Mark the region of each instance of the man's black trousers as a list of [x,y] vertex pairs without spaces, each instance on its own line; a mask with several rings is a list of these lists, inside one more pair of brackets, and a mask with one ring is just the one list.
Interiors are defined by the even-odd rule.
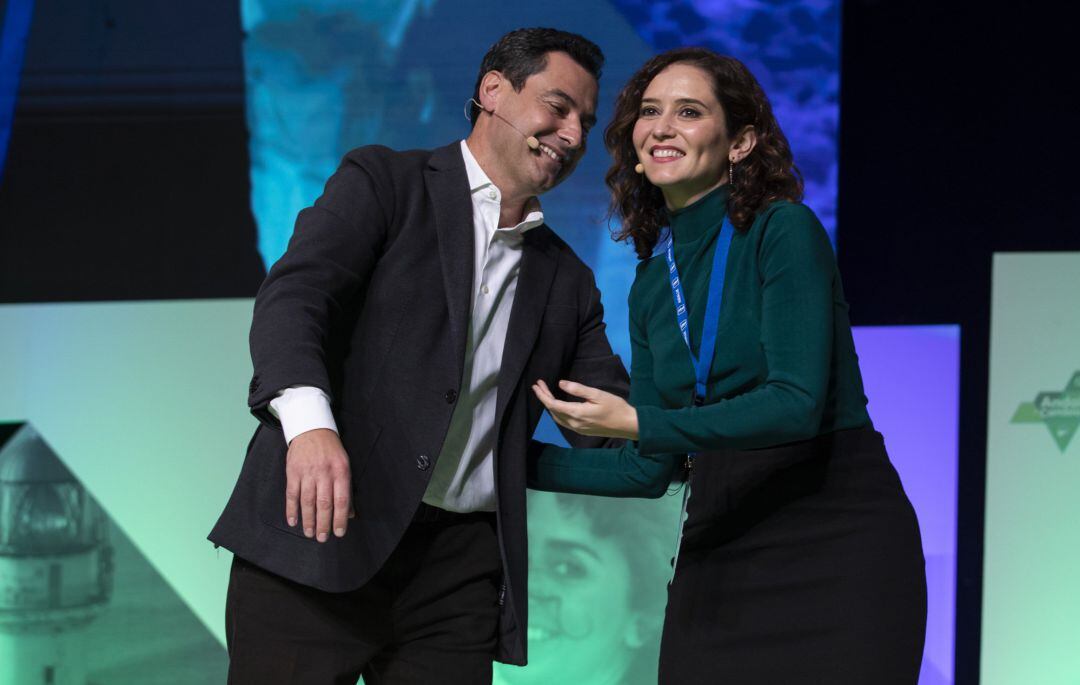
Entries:
[[354,685],[362,674],[367,685],[455,684],[488,685],[492,678],[492,662],[495,648],[502,570],[493,513],[453,514],[421,504],[418,515],[380,572],[363,587],[348,593],[329,593],[289,581],[235,557],[226,602],[226,630],[230,664],[228,683],[235,685]]

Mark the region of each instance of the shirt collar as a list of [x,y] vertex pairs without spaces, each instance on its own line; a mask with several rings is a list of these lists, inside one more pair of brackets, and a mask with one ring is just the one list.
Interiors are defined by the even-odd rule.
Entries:
[[[494,198],[497,202],[502,194],[483,170],[469,148],[465,140],[460,143],[471,194],[474,198],[479,191],[493,189],[499,194]],[[543,224],[544,220],[543,212],[538,198],[534,196],[526,201],[524,208],[524,219],[517,226],[500,230],[512,231],[522,233]]]

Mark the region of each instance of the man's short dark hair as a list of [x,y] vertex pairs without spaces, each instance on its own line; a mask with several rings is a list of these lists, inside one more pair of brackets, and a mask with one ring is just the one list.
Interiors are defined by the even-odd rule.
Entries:
[[[547,66],[547,53],[556,51],[565,53],[595,78],[599,80],[604,62],[603,53],[597,45],[580,35],[551,28],[524,28],[515,30],[503,36],[491,47],[482,60],[473,95],[474,101],[479,102],[479,88],[484,75],[493,70],[501,72],[509,81],[516,92],[520,91],[528,77],[544,70]],[[474,126],[481,110],[474,102],[470,108],[470,120]]]

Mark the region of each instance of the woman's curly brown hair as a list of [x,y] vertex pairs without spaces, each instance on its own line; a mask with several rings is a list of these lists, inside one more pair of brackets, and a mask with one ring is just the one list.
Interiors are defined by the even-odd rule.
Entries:
[[746,66],[735,58],[719,55],[705,48],[678,48],[653,57],[632,76],[617,98],[613,120],[605,129],[604,142],[614,161],[604,178],[612,193],[611,215],[620,218],[623,227],[613,237],[619,241],[632,240],[639,258],[646,259],[650,256],[659,238],[660,230],[667,223],[666,206],[661,190],[633,169],[639,162],[632,138],[644,92],[653,79],[668,66],[678,63],[696,66],[712,77],[714,92],[724,112],[726,131],[732,137],[747,126],[754,126],[757,140],[752,152],[736,165],[728,210],[733,225],[740,231],[748,230],[756,215],[771,203],[779,200],[800,201],[803,194],[803,178],[794,163],[789,144],[774,116],[766,94]]

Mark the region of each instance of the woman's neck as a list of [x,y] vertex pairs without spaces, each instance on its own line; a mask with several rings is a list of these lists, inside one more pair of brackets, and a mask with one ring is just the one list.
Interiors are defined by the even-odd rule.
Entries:
[[696,186],[689,187],[679,186],[662,187],[661,191],[665,200],[666,207],[670,211],[676,211],[694,203],[718,187],[727,183],[727,172],[717,182],[706,187]]

